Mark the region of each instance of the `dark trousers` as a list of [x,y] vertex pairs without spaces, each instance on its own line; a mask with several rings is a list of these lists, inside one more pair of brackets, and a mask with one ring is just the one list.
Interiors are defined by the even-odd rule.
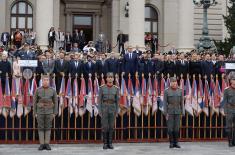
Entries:
[[124,43],[119,43],[118,45],[119,53],[123,53],[124,51]]
[[54,38],[50,37],[49,40],[49,46],[52,48],[54,48]]
[[230,113],[226,115],[226,128],[228,136],[228,140],[233,141],[235,144],[235,113],[232,114]]

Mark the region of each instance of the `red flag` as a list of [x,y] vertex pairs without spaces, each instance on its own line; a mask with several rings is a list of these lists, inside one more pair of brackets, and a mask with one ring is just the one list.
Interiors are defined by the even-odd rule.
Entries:
[[90,111],[90,116],[93,117],[93,112],[94,98],[92,82],[91,75],[89,75],[88,84],[88,93],[86,97],[87,101],[86,104],[86,108],[89,113]]
[[203,102],[204,103],[202,107],[203,111],[207,117],[209,114],[209,108],[208,110],[209,102],[209,86],[208,81],[209,80],[205,79],[204,91]]
[[153,102],[152,111],[152,115],[157,111],[158,107],[157,101],[158,95],[158,82],[156,76],[155,74],[155,76],[153,86]]
[[130,109],[132,100],[134,93],[132,82],[131,77],[129,74],[128,83],[128,88],[127,86],[128,89],[127,90],[128,94],[127,99],[128,97],[127,107],[129,111]]
[[219,84],[218,77],[216,77],[216,82],[214,92],[214,112],[218,115],[219,115],[219,111],[221,99],[221,89]]
[[27,113],[29,113],[31,109],[30,100],[30,84],[29,79],[26,79],[26,81],[24,87],[24,103],[23,101],[24,109],[24,114],[25,116],[29,114]]
[[11,108],[11,95],[9,83],[9,78],[10,77],[6,76],[5,87],[5,92],[3,100],[3,109],[2,113],[3,111],[3,116],[6,118],[8,116],[10,108]]
[[59,111],[58,116],[61,116],[64,104],[66,104],[65,91],[66,93],[65,80],[64,76],[63,75],[61,82],[60,90],[59,95]]
[[85,79],[84,79],[82,75],[81,80],[80,92],[79,97],[79,115],[82,116],[84,115],[86,111],[85,107],[85,103],[86,89]]
[[94,84],[94,116],[98,116],[99,113],[98,108],[98,102],[97,104],[98,100],[99,88],[99,84],[98,79],[99,78],[95,77]]
[[77,75],[75,79],[74,78],[73,87],[73,92],[72,90],[73,94],[73,105],[75,113],[76,119],[78,115],[78,103],[79,99],[78,101],[79,97],[78,99],[79,93],[78,88],[77,77]]
[[12,85],[11,89],[12,87],[11,92],[12,100],[11,105],[10,116],[11,118],[15,116],[16,112],[16,81],[14,76],[12,79]]
[[72,103],[73,105],[72,100],[73,102],[72,97],[72,90],[71,81],[71,77],[70,75],[67,83],[66,91],[65,95],[66,93],[65,97],[67,98],[68,102],[66,103],[69,103],[65,105],[65,107],[69,107],[70,114],[74,113],[73,112],[73,108]]
[[122,115],[127,112],[127,106],[128,108],[127,102],[128,102],[127,98],[128,94],[125,81],[123,76],[121,82],[120,98],[120,107],[121,109],[120,114]]
[[142,115],[141,114],[141,109],[140,94],[140,87],[139,80],[138,76],[136,76],[135,89],[135,94],[133,98],[133,104],[132,105],[134,109],[134,113],[138,116]]
[[3,102],[3,95],[2,91],[1,78],[0,79],[0,116],[2,114]]
[[224,78],[224,74],[222,74],[222,81],[221,94],[221,98],[220,103],[221,101],[220,105],[221,103],[220,109],[220,113],[224,116],[225,116],[224,107],[223,109],[224,103],[223,98],[224,92],[225,88],[226,90],[227,84]]
[[19,119],[23,114],[23,97],[22,92],[23,84],[22,79],[20,79],[19,86],[19,90],[18,94],[19,92],[17,99],[17,104],[18,102],[17,107],[17,115]]
[[165,80],[163,74],[162,75],[160,86],[160,95],[159,110],[162,110],[160,111],[164,112],[164,103],[163,99],[164,101],[164,96],[165,84]]

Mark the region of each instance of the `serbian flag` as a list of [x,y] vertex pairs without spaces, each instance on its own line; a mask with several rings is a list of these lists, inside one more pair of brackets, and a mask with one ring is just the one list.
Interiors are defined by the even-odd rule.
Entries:
[[[115,80],[115,85],[119,88],[120,88],[119,78],[117,74],[116,73]],[[119,101],[118,105],[119,103],[118,110],[119,115],[121,111],[120,105],[121,103],[121,100],[119,100]],[[121,89],[119,89],[119,93],[120,95],[121,93]],[[102,83],[101,84],[102,86]]]
[[191,98],[192,92],[192,90],[189,78],[189,76],[186,81],[186,87],[185,102],[185,108],[186,112],[187,112],[192,116],[193,116],[193,112],[192,101],[191,103],[192,99],[191,101],[192,96]]
[[[30,103],[33,103],[33,97],[36,91],[37,87],[36,77],[35,75],[31,83],[30,94]],[[32,106],[33,106],[33,105],[32,104]]]
[[101,81],[101,85],[104,85],[105,83],[104,76],[102,72],[101,78],[102,76]]
[[11,93],[12,99],[11,103],[10,116],[12,118],[15,116],[16,112],[16,80],[15,79],[17,78],[13,77],[12,80],[12,87],[11,91],[12,89]]
[[[141,101],[142,108],[147,105],[147,88],[146,79],[144,78],[144,74],[142,74],[141,90],[140,103]],[[142,109],[144,114],[144,110],[145,110],[147,109]]]
[[221,101],[220,106],[220,112],[224,117],[225,115],[224,109],[223,106],[224,108],[224,103],[223,99],[224,91],[227,86],[227,84],[224,78],[224,74],[222,75],[222,79],[221,92],[221,98],[220,103]]
[[144,102],[143,108],[143,112],[147,117],[150,108],[148,107],[152,106],[152,94],[153,96],[152,92],[153,94],[152,87],[151,76],[149,75],[147,87],[146,94],[145,99],[146,97],[146,102]]
[[[182,76],[180,80],[180,86],[179,86],[181,90],[182,88],[182,92],[183,100],[185,99],[184,95],[185,97],[185,91],[184,93],[185,89],[185,88],[183,76]],[[185,113],[185,105],[182,106],[184,106],[183,109],[184,110],[183,113]],[[184,103],[185,103],[185,102],[184,101]]]
[[198,93],[198,110],[196,111],[198,115],[202,112],[203,106],[204,105],[203,100],[204,93],[203,90],[203,84],[200,76],[199,78]]
[[170,87],[170,76],[168,74],[167,80],[165,82],[165,89],[169,87]]
[[93,110],[94,98],[93,94],[94,96],[93,92],[93,88],[92,83],[91,74],[89,75],[88,84],[88,93],[86,97],[86,108],[89,113],[90,113],[90,117],[93,117]]
[[23,93],[22,95],[23,82],[21,78],[20,80],[19,89],[19,93],[17,97],[17,113],[18,119],[19,117],[20,119],[23,114]]
[[39,82],[39,87],[42,87],[42,74]]
[[94,115],[95,117],[98,116],[99,113],[98,108],[98,102],[99,88],[99,84],[98,79],[99,78],[95,77],[94,82]]
[[154,115],[154,114],[158,109],[158,105],[157,103],[158,99],[157,101],[158,95],[158,81],[156,77],[156,75],[155,75],[153,83],[153,89],[152,104],[152,115]]
[[141,114],[141,109],[140,94],[140,85],[139,81],[138,76],[136,76],[135,87],[135,93],[133,99],[133,104],[132,105],[134,109],[134,113],[138,116],[142,115]]
[[120,114],[122,115],[126,113],[127,111],[127,110],[128,104],[127,106],[128,102],[127,98],[128,92],[126,86],[126,84],[124,78],[122,77],[121,83],[120,98]]
[[192,92],[191,97],[192,107],[195,112],[196,110],[197,112],[198,108],[197,93],[198,93],[197,89],[197,85],[195,77],[193,77],[193,82],[192,89],[191,94]]
[[209,105],[211,108],[211,115],[213,115],[215,111],[215,96],[214,98],[215,94],[214,95],[215,91],[215,83],[213,77],[211,77],[210,87],[209,92]]
[[133,85],[132,82],[131,77],[129,74],[128,82],[128,86],[127,93],[128,91],[127,100],[128,100],[127,105],[127,109],[130,110],[131,105],[134,93]]
[[1,78],[0,79],[0,116],[2,114],[3,102],[3,95],[2,91]]
[[79,115],[82,116],[84,115],[86,111],[85,106],[85,102],[86,90],[86,86],[84,77],[82,75],[81,80],[80,92],[79,97]]
[[75,79],[74,78],[73,87],[73,92],[72,90],[73,96],[73,106],[76,118],[78,117],[78,99],[79,93],[78,95],[79,90],[78,92],[78,88],[77,75]]
[[68,105],[65,106],[67,107],[68,106],[70,114],[70,116],[73,112],[73,108],[72,103],[73,105],[72,100],[73,102],[72,97],[72,91],[71,80],[71,76],[69,76],[69,78],[67,84],[65,96],[66,97],[68,101]]
[[159,106],[159,110],[163,112],[164,112],[164,96],[165,84],[165,80],[163,76],[162,74],[162,76],[160,86],[160,93]]
[[5,88],[5,94],[3,100],[3,110],[2,112],[4,117],[6,118],[8,116],[10,108],[11,108],[11,95],[9,83],[9,78],[7,75],[6,79]]
[[51,86],[55,91],[56,89],[55,76],[54,76],[51,82]]
[[209,108],[208,110],[209,104],[209,84],[207,79],[205,79],[204,91],[203,100],[201,107],[206,116],[210,115],[209,114]]
[[65,86],[65,80],[63,75],[61,82],[60,90],[59,95],[59,111],[58,116],[61,116],[64,104],[66,103],[66,100],[64,96],[65,96],[66,89]]
[[26,79],[26,81],[24,87],[24,96],[23,100],[24,110],[24,116],[27,116],[31,110],[31,106],[32,106],[30,103],[30,84],[29,79]]
[[222,95],[220,85],[218,79],[218,77],[216,77],[216,82],[214,92],[214,111],[218,116],[219,114],[220,109],[221,95]]

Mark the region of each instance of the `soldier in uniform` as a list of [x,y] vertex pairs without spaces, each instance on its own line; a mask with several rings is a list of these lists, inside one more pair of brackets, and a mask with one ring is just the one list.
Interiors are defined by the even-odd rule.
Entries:
[[49,86],[49,82],[50,80],[48,75],[43,75],[42,82],[42,87],[39,87],[36,91],[33,100],[33,108],[34,115],[37,120],[38,124],[38,130],[40,145],[39,150],[44,150],[42,149],[51,150],[50,145],[49,147],[51,133],[52,121],[57,113],[58,113],[58,101],[56,92],[57,91],[50,87]]
[[165,90],[164,93],[164,112],[166,117],[167,123],[168,132],[170,144],[170,148],[180,148],[179,144],[178,143],[179,134],[180,122],[180,115],[183,114],[184,116],[184,101],[182,93],[182,89],[178,88],[177,84],[177,80],[175,77],[171,77],[170,80],[170,87]]
[[103,149],[113,149],[112,143],[113,131],[116,114],[118,110],[119,96],[119,89],[117,86],[113,85],[114,78],[113,73],[109,72],[107,74],[107,84],[101,86],[99,92],[99,97],[98,101],[99,107],[99,111],[101,118],[102,130],[103,136],[103,140],[104,146],[103,144]]
[[224,106],[226,117],[226,129],[228,137],[228,143],[229,147],[231,147],[235,146],[235,72],[233,71],[231,72],[230,72],[228,77],[229,79],[230,86],[224,90],[223,106]]

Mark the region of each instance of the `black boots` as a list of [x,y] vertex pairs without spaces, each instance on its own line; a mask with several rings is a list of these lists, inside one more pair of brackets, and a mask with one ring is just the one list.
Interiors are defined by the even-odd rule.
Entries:
[[179,144],[178,145],[179,132],[174,132],[173,137],[173,144],[175,148],[181,148]]
[[233,134],[231,130],[229,133],[228,131],[228,146],[231,147],[235,146],[235,144],[233,138]]
[[103,148],[104,150],[108,149],[108,141],[107,132],[103,132]]
[[38,149],[40,151],[44,150],[44,144],[41,144]]
[[178,132],[169,132],[168,135],[169,133],[169,138],[170,144],[169,148],[181,148],[179,144],[178,145],[178,140],[179,136]]
[[51,150],[51,148],[49,144],[45,144],[45,149],[49,151]]
[[173,137],[173,133],[171,132],[167,133],[169,134],[169,140],[170,144],[169,148],[174,148]]
[[112,141],[113,135],[112,137],[113,133],[111,130],[109,133],[108,131],[108,148],[110,149],[114,149],[113,144],[112,146]]
[[112,140],[113,132],[103,132],[103,148],[104,150],[109,149],[114,149],[113,145],[112,144]]

